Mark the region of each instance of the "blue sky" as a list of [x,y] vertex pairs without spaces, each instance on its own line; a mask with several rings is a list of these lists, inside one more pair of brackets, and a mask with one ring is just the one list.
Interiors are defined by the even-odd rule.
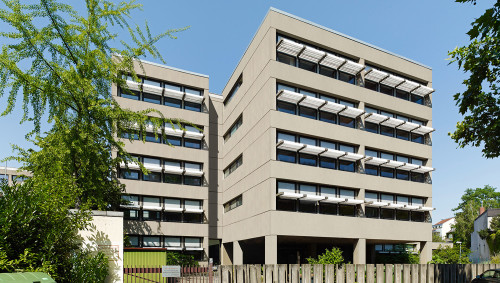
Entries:
[[[465,33],[470,28],[470,23],[495,2],[491,0],[478,1],[478,5],[461,4],[448,0],[437,1],[433,0],[405,1],[390,0],[378,1],[298,1],[294,0],[280,1],[143,1],[143,11],[133,14],[133,21],[140,24],[147,20],[153,33],[159,33],[167,29],[191,26],[188,30],[177,34],[177,40],[165,39],[159,42],[158,47],[168,65],[179,68],[210,75],[210,92],[220,93],[264,17],[271,6],[425,64],[433,68],[433,86],[436,90],[433,99],[433,125],[436,129],[433,138],[433,166],[437,169],[433,176],[433,206],[438,209],[433,213],[433,222],[452,215],[451,209],[456,206],[465,188],[481,187],[487,184],[496,187],[500,186],[500,159],[488,160],[482,157],[480,149],[474,148],[457,149],[457,145],[447,135],[460,119],[452,95],[464,89],[462,84],[465,74],[454,65],[448,65],[447,52],[457,46],[466,44],[468,39]],[[12,154],[10,144],[30,146],[24,139],[25,133],[31,129],[31,124],[19,125],[20,113],[19,108],[13,115],[0,118],[0,123],[3,133],[0,139],[0,159]],[[5,99],[1,98],[0,106],[5,106]],[[0,30],[5,29],[5,23],[0,23]],[[17,166],[11,161],[8,166]],[[160,62],[153,58],[145,59]]]

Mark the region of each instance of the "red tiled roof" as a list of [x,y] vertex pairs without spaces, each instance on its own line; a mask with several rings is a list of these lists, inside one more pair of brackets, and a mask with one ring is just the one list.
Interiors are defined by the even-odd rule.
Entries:
[[444,219],[440,221],[439,222],[434,224],[435,225],[443,224],[444,223],[452,219],[454,217],[450,218]]

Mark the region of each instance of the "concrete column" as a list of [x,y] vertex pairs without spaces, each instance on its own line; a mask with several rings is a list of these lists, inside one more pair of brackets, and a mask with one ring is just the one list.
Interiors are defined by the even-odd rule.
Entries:
[[239,265],[243,264],[243,251],[241,247],[241,245],[239,241],[234,241],[233,244],[233,264],[235,265]]
[[355,242],[354,246],[353,261],[354,264],[366,264],[366,239],[359,239]]
[[265,237],[265,264],[277,264],[277,235],[268,235],[266,236]]
[[432,242],[420,242],[420,263],[423,264],[428,264],[426,263],[432,260]]
[[232,265],[232,243],[224,243],[222,244],[221,245],[221,253],[220,251],[221,259],[221,264],[224,265]]

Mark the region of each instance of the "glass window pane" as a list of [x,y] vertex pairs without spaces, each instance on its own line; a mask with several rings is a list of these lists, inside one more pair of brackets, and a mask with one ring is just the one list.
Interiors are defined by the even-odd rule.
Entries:
[[278,111],[287,113],[296,115],[296,105],[294,104],[284,102],[280,101],[278,101],[277,104],[277,109]]
[[370,201],[376,201],[374,202],[378,201],[378,194],[376,193],[370,192],[366,192],[365,195],[365,200]]
[[127,179],[138,180],[139,178],[139,171],[135,170],[126,170],[125,168],[121,170],[121,178]]
[[394,178],[394,169],[390,168],[382,167],[380,167],[380,176],[390,178]]
[[164,178],[164,182],[166,183],[177,184],[181,184],[182,182],[182,177],[181,175],[173,174],[165,174]]
[[378,157],[378,152],[374,150],[366,149],[365,150],[365,155],[368,156],[374,157]]
[[378,124],[367,122],[365,122],[365,130],[369,132],[376,133],[378,133]]
[[181,91],[181,87],[180,86],[166,83],[164,84],[164,88],[178,91]]
[[307,96],[314,97],[315,97],[318,95],[314,92],[308,91],[303,89],[299,89],[299,93],[303,94]]
[[410,217],[410,213],[409,211],[401,210],[397,210],[396,213],[396,219],[398,220],[405,221],[409,221]]
[[181,247],[181,238],[179,237],[165,237],[164,239],[165,247]]
[[187,139],[188,138],[184,139],[184,147],[199,149],[201,149],[201,140]]
[[397,196],[397,203],[406,205],[409,204],[409,198],[405,196]]
[[377,166],[367,164],[366,166],[365,164],[365,174],[367,174],[377,176],[379,171],[379,167]]
[[317,117],[317,110],[315,109],[310,108],[306,107],[299,106],[299,115],[303,117],[314,119],[318,118]]
[[383,84],[380,84],[380,88],[379,88],[381,93],[382,93],[393,96],[394,94],[394,88],[392,88]]
[[409,173],[408,171],[396,170],[396,178],[398,179],[405,180],[409,180]]
[[303,165],[313,166],[317,166],[317,156],[305,154],[299,154],[299,163]]
[[296,153],[294,152],[281,150],[277,150],[277,160],[291,163],[296,163]]
[[164,215],[164,221],[171,222],[182,222],[182,213],[178,212],[165,212]]
[[166,136],[166,139],[165,143],[169,143],[174,146],[181,146],[182,144],[182,138],[173,136]]
[[296,211],[296,203],[298,203],[294,200],[288,200],[284,199],[276,198],[276,209],[282,211]]
[[340,115],[339,118],[339,125],[346,126],[346,127],[355,128],[355,119]]
[[160,238],[159,236],[143,236],[143,247],[161,247]]
[[320,213],[323,214],[336,215],[337,213],[337,206],[336,204],[324,203],[320,203],[319,209],[320,207]]
[[365,210],[365,217],[370,218],[378,218],[379,216],[379,209],[374,207],[366,207]]
[[352,84],[355,84],[355,77],[352,75],[346,73],[340,72],[339,73],[338,79],[345,82]]
[[187,185],[197,186],[201,186],[201,177],[189,176],[184,176],[184,184]]
[[299,138],[299,142],[303,144],[309,145],[316,146],[316,139],[300,136]]
[[355,153],[355,147],[353,146],[343,144],[339,144],[339,150],[347,152]]
[[294,87],[282,84],[277,83],[279,84],[277,84],[277,88],[278,92],[280,90],[288,90],[294,92],[296,92],[296,88]]
[[343,216],[355,216],[355,206],[351,205],[339,205],[339,214]]
[[336,197],[337,195],[336,191],[338,191],[334,188],[328,187],[322,187],[320,188],[321,192],[322,197],[323,196]]
[[342,198],[354,199],[355,197],[355,191],[353,190],[344,189],[340,189],[339,192],[339,196]]
[[201,106],[202,104],[186,101],[184,103],[184,109],[192,111],[201,112]]
[[319,166],[323,168],[336,169],[336,159],[323,157],[320,157],[320,162]]
[[404,140],[409,140],[410,133],[406,131],[400,130],[396,130],[396,138]]
[[345,105],[351,107],[355,108],[355,103],[354,103],[347,101],[343,100],[339,100],[339,104]]
[[151,85],[154,86],[161,87],[161,83],[157,81],[153,80],[145,79],[143,80],[143,84]]
[[373,113],[377,114],[378,112],[378,110],[374,108],[368,107],[365,106],[365,112],[368,113]]
[[381,152],[380,155],[380,157],[386,159],[390,160],[394,160],[394,156],[393,154]]
[[394,114],[393,114],[389,112],[384,111],[380,111],[380,114],[385,116],[394,118]]
[[424,142],[424,137],[423,135],[415,134],[412,133],[411,135],[412,141],[418,143],[423,144]]
[[278,132],[277,137],[278,141],[282,140],[295,142],[295,135],[286,133]]
[[336,149],[336,143],[331,142],[327,141],[320,141],[320,146],[323,147],[330,149]]
[[309,213],[316,213],[316,202],[308,201],[303,201],[299,200],[299,210],[300,212]]
[[422,206],[423,204],[423,199],[421,198],[417,198],[413,197],[412,199],[412,203],[413,205],[417,205]]
[[329,96],[324,95],[320,95],[320,98],[326,101],[332,102],[336,103],[337,101],[338,100],[334,98]]
[[381,213],[380,218],[383,219],[394,219],[394,216],[395,210],[391,209],[381,209]]
[[160,159],[144,157],[143,160],[143,164],[145,165],[160,166],[161,162]]
[[298,66],[299,68],[314,72],[318,71],[317,70],[317,64],[304,60],[299,59],[299,63]]
[[408,122],[409,120],[409,118],[404,116],[398,115],[396,115],[396,118],[401,120],[406,121]]
[[121,90],[121,94],[120,96],[124,98],[135,100],[139,100],[140,96],[140,95],[138,92],[134,91],[127,91],[123,90],[122,92]]
[[284,182],[278,182],[278,193],[283,192],[295,193],[295,185],[294,183]]
[[143,174],[143,179],[144,181],[157,182],[161,182],[161,173],[157,172],[151,172],[147,174]]
[[296,58],[282,53],[277,52],[277,61],[280,62],[284,63],[288,65],[295,66],[296,64]]
[[344,160],[339,160],[339,169],[343,171],[354,172],[355,170],[355,162],[348,161]]
[[165,97],[164,100],[164,105],[173,107],[177,108],[181,108],[182,106],[182,102],[181,100]]
[[179,199],[165,198],[164,200],[164,204],[165,208],[181,208],[181,200]]
[[309,194],[316,195],[316,186],[312,185],[300,184],[299,187],[299,192],[302,194]]
[[418,159],[414,158],[412,158],[412,162],[410,163],[417,165],[423,166],[423,160]]
[[423,105],[424,103],[424,98],[421,96],[412,94],[411,97],[411,101],[418,104]]
[[335,124],[337,123],[337,115],[332,113],[320,111],[319,114],[319,120],[330,123]]
[[185,93],[190,94],[201,96],[202,96],[202,94],[200,90],[193,89],[187,88],[185,88]]
[[384,202],[388,202],[393,203],[394,201],[394,196],[390,194],[381,194],[381,201]]
[[332,78],[336,78],[336,70],[322,66],[320,66],[319,73],[322,75],[327,76]]
[[370,89],[374,91],[378,91],[378,83],[367,80],[365,82],[365,88]]
[[150,94],[146,93],[143,93],[143,101],[146,102],[157,104],[161,104],[161,96],[157,95]]
[[409,162],[409,158],[404,156],[397,155],[396,157],[396,161],[404,162],[407,163]]
[[201,170],[202,166],[202,165],[198,163],[194,163],[186,162],[185,161],[184,166],[186,169],[190,169]]
[[202,132],[195,127],[190,125],[185,125],[184,127],[186,131],[194,132],[198,133]]
[[406,92],[400,90],[396,90],[396,97],[401,98],[399,99],[409,100],[409,94],[410,93]]
[[156,135],[155,137],[155,133],[151,133],[147,132],[145,134],[145,141],[148,142],[161,143],[161,134],[156,134],[157,136]]

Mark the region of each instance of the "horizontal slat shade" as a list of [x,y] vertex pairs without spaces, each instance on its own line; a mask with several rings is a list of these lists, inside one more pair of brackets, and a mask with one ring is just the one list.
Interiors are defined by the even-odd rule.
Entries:
[[405,123],[405,121],[398,119],[390,117],[388,117],[390,118],[380,123],[381,125],[389,127],[395,128]]
[[388,207],[390,208],[394,208],[399,209],[404,207],[404,204],[391,203],[390,202]]
[[327,198],[323,200],[320,202],[333,203],[342,203],[346,201],[346,198],[333,197],[329,196],[327,197],[325,197]]
[[295,193],[287,192],[280,192],[276,195],[280,198],[283,199],[298,199],[304,197],[304,194]]
[[185,168],[184,173],[184,175],[193,176],[198,176],[198,177],[203,175],[204,173],[203,171],[199,169],[189,168]]
[[287,39],[282,38],[278,43],[277,46],[277,51],[293,56],[297,56],[302,50],[304,47],[303,45]]
[[299,58],[316,63],[317,63],[324,57],[326,53],[323,51],[307,46],[306,46],[304,50],[300,53]]
[[319,155],[322,156],[332,158],[338,158],[342,156],[346,155],[346,152],[332,149],[326,149],[328,150],[324,152]]
[[392,87],[394,87],[404,82],[404,79],[400,77],[392,75],[390,75],[379,83]]
[[326,104],[319,108],[322,111],[333,113],[336,114],[345,109],[347,107],[344,105],[333,102],[328,101]]
[[283,101],[291,103],[296,104],[302,99],[303,99],[304,95],[299,93],[294,92],[287,90],[282,89],[278,92],[277,97],[277,99],[281,101]]
[[427,173],[435,170],[435,169],[431,167],[421,166],[419,168],[412,170],[412,172],[423,173]]
[[178,99],[182,99],[184,97],[184,93],[176,90],[165,88],[164,93],[165,96],[171,98]]
[[165,129],[165,134],[168,135],[175,136],[179,136],[179,137],[183,136],[184,132],[180,129],[174,129],[168,125],[166,125],[164,131]]
[[431,207],[420,207],[419,210],[422,211],[432,211],[436,209],[432,207]]
[[[128,163],[128,168],[133,170],[137,170],[141,168],[140,167],[138,164],[134,163]],[[124,162],[120,162],[120,166],[121,168],[125,168],[127,167],[125,163]]]
[[159,95],[162,95],[163,91],[163,88],[161,87],[151,85],[147,84],[143,84],[143,91],[147,93]]
[[303,144],[294,142],[281,140],[281,141],[278,142],[277,147],[277,148],[290,151],[297,151],[305,146]]
[[409,122],[405,122],[405,123],[398,126],[395,128],[406,131],[411,131],[421,126],[415,123]]
[[386,163],[390,161],[389,160],[381,158],[373,157],[367,157],[365,160],[365,164],[374,165],[378,166]]
[[399,167],[396,169],[401,170],[410,171],[416,169],[420,167],[421,166],[409,163],[405,163],[405,165]]
[[313,201],[315,202],[323,200],[327,197],[323,196],[309,194],[305,194],[304,197],[300,198],[301,201],[305,200],[306,201]]
[[317,155],[325,151],[326,151],[326,149],[322,147],[307,145],[306,146],[298,151],[301,153],[309,154],[316,155]]
[[421,96],[425,96],[435,91],[434,90],[434,89],[421,85],[410,93]]
[[389,76],[389,74],[385,72],[374,69],[370,69],[365,75],[365,79],[379,83],[378,82]]
[[162,167],[157,165],[148,164],[144,164],[144,167],[148,170],[152,172],[160,172],[162,171]]
[[350,153],[352,152],[347,152],[346,155],[340,157],[339,159],[353,161],[357,161],[363,158],[364,156],[360,154]]
[[343,203],[348,204],[354,205],[361,204],[365,201],[361,200],[353,199],[345,199],[347,200]]
[[187,138],[195,139],[200,140],[204,137],[204,134],[202,133],[190,131],[185,131],[184,136]]
[[406,205],[402,208],[400,209],[407,210],[418,210],[419,208],[419,206],[410,205]]
[[347,60],[345,64],[342,65],[338,70],[349,74],[356,75],[365,68],[365,66],[349,60]]
[[165,173],[174,174],[175,174],[179,175],[184,173],[184,169],[179,167],[169,165],[165,165],[164,168]]
[[321,99],[309,96],[305,96],[303,100],[301,101],[300,101],[299,105],[304,106],[311,108],[317,109],[324,104],[325,104],[326,101]]
[[435,131],[435,129],[430,127],[424,126],[420,126],[420,127],[413,130],[412,133],[420,134],[423,135],[428,134],[434,131]]
[[384,121],[389,119],[389,117],[387,116],[375,113],[369,113],[365,114],[365,122],[369,122],[378,124]]
[[373,201],[369,201],[364,205],[372,207],[382,207],[387,206],[390,204],[387,202],[383,202]]
[[407,80],[406,79],[403,83],[396,87],[397,89],[402,90],[408,92],[412,92],[410,91],[417,89],[415,88],[419,87],[419,84],[415,82]]
[[134,81],[127,80],[126,83],[127,87],[131,90],[140,91],[140,86],[141,84]]
[[388,162],[381,165],[381,166],[391,168],[397,168],[402,166],[406,164],[403,162],[393,160],[389,160]]
[[326,57],[325,57],[318,63],[324,66],[329,67],[334,69],[338,69],[346,60],[346,59],[339,57],[329,53],[327,53]]
[[203,96],[187,93],[186,93],[184,97],[184,100],[189,102],[198,103],[196,104],[201,104],[204,98]]
[[344,109],[344,110],[339,113],[339,115],[345,116],[347,117],[356,118],[364,113],[364,110],[363,110],[356,108],[348,106]]

